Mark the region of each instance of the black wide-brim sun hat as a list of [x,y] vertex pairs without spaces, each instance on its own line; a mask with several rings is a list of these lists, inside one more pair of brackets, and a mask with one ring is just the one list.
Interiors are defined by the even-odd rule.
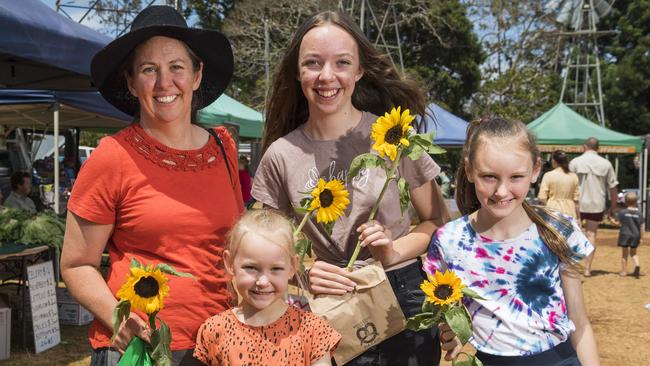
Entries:
[[181,14],[171,7],[167,6],[150,6],[139,13],[133,21],[129,32],[108,44],[93,57],[91,65],[91,74],[94,84],[105,99],[114,106],[127,114],[135,117],[139,109],[139,102],[128,90],[126,78],[122,73],[122,65],[138,45],[155,36],[162,36],[176,39],[185,43],[203,62],[202,81],[198,90],[194,92],[193,107],[200,109],[210,104],[218,98],[228,86],[233,74],[233,55],[230,43],[226,37],[218,31],[189,28]]

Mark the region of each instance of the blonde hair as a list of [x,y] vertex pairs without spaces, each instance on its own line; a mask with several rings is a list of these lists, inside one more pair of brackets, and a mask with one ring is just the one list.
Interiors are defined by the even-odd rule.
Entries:
[[638,197],[637,193],[632,191],[625,194],[625,202],[627,206],[636,206],[638,202]]
[[[513,121],[498,117],[485,117],[478,120],[473,120],[468,128],[466,141],[464,145],[459,168],[457,174],[457,180],[456,201],[460,211],[464,215],[470,214],[481,207],[476,194],[475,185],[468,180],[466,169],[467,161],[471,167],[477,152],[481,145],[491,139],[513,139],[517,140],[519,148],[529,152],[534,166],[538,164],[540,155],[535,136],[527,129],[526,125],[519,121]],[[544,208],[531,206],[528,202],[524,201],[522,205],[527,215],[536,226],[544,243],[559,259],[563,263],[573,270],[579,271],[581,267],[575,258],[566,240],[566,236],[559,232],[568,232],[572,230],[571,223],[566,219]]]
[[294,246],[293,227],[292,223],[284,216],[275,210],[268,209],[250,210],[241,217],[231,230],[228,240],[228,249],[230,253],[231,260],[234,260],[242,239],[247,234],[252,232],[281,247],[286,251],[290,258],[293,258],[296,254]]

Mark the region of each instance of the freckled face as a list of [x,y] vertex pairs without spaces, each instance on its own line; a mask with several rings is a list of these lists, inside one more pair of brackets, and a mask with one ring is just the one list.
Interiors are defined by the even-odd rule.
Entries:
[[318,117],[334,113],[351,106],[351,100],[356,82],[361,79],[363,72],[360,65],[358,46],[353,37],[340,27],[332,24],[325,24],[314,28],[305,34],[300,47],[298,61],[298,79],[309,106],[310,116]]
[[132,75],[127,75],[127,82],[130,92],[139,99],[142,120],[151,122],[166,123],[181,121],[186,122],[190,121],[193,91],[199,88],[202,76],[202,63],[195,73],[191,59],[184,44],[180,41],[172,38],[157,36],[151,38],[136,48],[132,68]]
[[529,190],[531,183],[535,182],[540,172],[540,164],[534,164],[530,152],[519,146],[519,141],[515,138],[499,141],[495,139],[484,138],[477,150],[471,163],[466,165],[466,171],[469,181],[475,184],[475,191],[483,211],[491,218],[498,220],[521,214],[522,204]]

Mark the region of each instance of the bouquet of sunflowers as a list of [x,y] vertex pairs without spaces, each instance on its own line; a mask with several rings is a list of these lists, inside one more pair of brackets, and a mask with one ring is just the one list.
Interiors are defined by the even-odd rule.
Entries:
[[[382,168],[386,173],[386,180],[378,197],[370,212],[369,221],[374,219],[382,199],[391,181],[396,180],[399,190],[400,206],[402,213],[407,209],[410,202],[409,185],[403,177],[397,177],[397,169],[402,158],[407,157],[412,160],[418,160],[423,153],[436,154],[444,153],[443,149],[433,144],[433,133],[417,134],[411,124],[415,117],[411,115],[408,109],[401,111],[401,107],[397,107],[377,119],[372,128],[371,137],[374,142],[372,149],[376,151],[378,155],[371,152],[359,155],[352,161],[349,171],[350,179],[354,178],[363,168]],[[361,248],[359,240],[348,264],[347,268],[350,272]],[[389,157],[388,163],[384,158]]]
[[[472,323],[470,315],[462,301],[465,296],[476,299],[483,299],[465,286],[452,270],[443,272],[437,271],[420,285],[425,295],[425,299],[422,305],[422,312],[408,319],[406,326],[409,330],[418,331],[431,328],[442,321],[446,322],[464,346],[472,335]],[[466,357],[465,361],[452,361],[454,366],[482,366],[482,362],[475,356],[462,352]]]
[[163,263],[156,265],[144,265],[134,258],[132,258],[126,281],[118,291],[116,296],[120,299],[113,312],[113,338],[116,335],[122,322],[129,317],[132,308],[147,313],[149,325],[151,329],[150,345],[138,337],[132,339],[120,360],[117,366],[147,366],[151,365],[172,366],[172,356],[170,346],[172,334],[169,326],[161,319],[157,317],[157,313],[164,307],[164,300],[169,294],[168,278],[164,274],[169,274],[184,277],[194,277],[190,274],[178,272],[171,266]]

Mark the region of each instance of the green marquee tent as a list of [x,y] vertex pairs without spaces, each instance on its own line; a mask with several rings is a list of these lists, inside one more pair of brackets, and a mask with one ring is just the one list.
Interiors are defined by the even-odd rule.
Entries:
[[255,110],[231,98],[223,93],[216,101],[199,111],[197,117],[199,123],[207,127],[228,123],[239,125],[239,136],[243,138],[261,138],[263,127],[263,115]]
[[610,154],[626,154],[642,152],[642,138],[621,133],[602,127],[579,114],[563,103],[558,104],[528,125],[529,129],[537,135],[540,150],[550,152],[558,149],[570,152],[580,153],[585,140],[590,137],[595,137],[599,139],[600,145],[599,152]]

